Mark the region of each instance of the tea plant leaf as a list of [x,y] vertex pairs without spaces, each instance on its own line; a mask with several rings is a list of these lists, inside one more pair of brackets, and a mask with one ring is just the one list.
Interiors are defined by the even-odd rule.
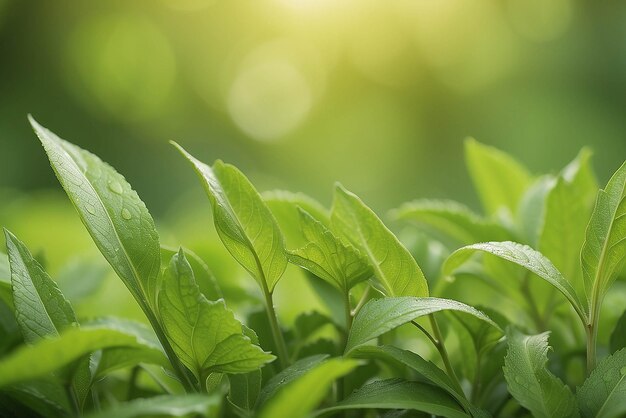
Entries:
[[267,401],[275,396],[283,387],[296,380],[312,369],[319,365],[328,358],[328,355],[315,355],[299,360],[270,379],[264,386],[259,395],[257,403],[257,407],[263,406]]
[[466,399],[464,394],[459,392],[449,377],[438,367],[433,363],[424,359],[415,353],[392,346],[387,345],[385,346],[360,346],[352,352],[351,356],[355,358],[373,359],[379,359],[385,361],[393,360],[399,362],[413,370],[434,385],[448,392],[467,412],[471,411],[472,406]]
[[594,209],[586,231],[586,235],[581,254],[581,263],[587,296],[592,310],[593,318],[607,291],[613,282],[622,265],[626,255],[626,161],[613,175],[604,189],[599,191]]
[[[185,257],[191,266],[200,291],[210,300],[215,300],[223,298],[223,293],[214,275],[204,261],[200,257],[190,250],[186,248],[184,248]],[[169,262],[173,256],[177,254],[179,250],[166,246],[161,246],[161,264],[165,269],[169,264]]]
[[62,139],[29,117],[30,122],[45,150],[58,179],[78,212],[82,221],[101,252],[144,309],[155,304],[157,277],[159,273],[160,255],[158,236],[154,222],[145,205],[126,180],[111,167],[96,156]]
[[356,360],[333,358],[317,365],[286,385],[282,390],[269,400],[267,402],[259,414],[259,418],[273,418],[278,417],[305,418],[323,399],[334,380],[352,371],[359,364]]
[[496,214],[502,207],[507,209],[514,214],[523,195],[532,182],[532,176],[525,167],[509,155],[495,148],[480,143],[471,137],[465,141],[465,151],[466,163],[473,183],[478,193],[487,214]]
[[262,288],[266,287],[271,294],[287,265],[287,260],[284,250],[283,237],[271,212],[248,179],[235,167],[219,160],[211,167],[197,160],[176,143],[172,143],[193,166],[209,197],[213,208],[214,222],[219,236],[230,253],[257,281]]
[[548,333],[529,336],[521,333],[510,327],[507,332],[508,350],[505,360],[504,373],[510,392],[521,405],[532,412],[534,417],[541,418],[568,418],[579,417],[575,399],[570,389],[547,369]]
[[623,348],[626,348],[626,311],[624,311],[620,317],[614,329],[611,334],[610,339],[610,352],[613,353]]
[[298,248],[306,244],[301,232],[300,227],[301,223],[299,209],[303,209],[315,219],[328,227],[330,224],[330,212],[323,205],[311,197],[302,193],[294,193],[282,190],[273,190],[262,193],[262,198],[271,211],[278,223],[280,228],[284,235],[287,248],[291,249]]
[[555,266],[561,271],[566,279],[573,283],[578,281],[580,273],[580,250],[585,239],[585,229],[590,216],[597,191],[597,183],[590,164],[591,152],[587,149],[583,149],[576,158],[562,170],[546,197],[542,230],[538,243],[538,250],[552,261]]
[[78,325],[75,314],[69,302],[65,298],[55,283],[36,260],[32,256],[26,246],[10,232],[4,229],[11,271],[11,278],[16,318],[27,344],[33,344],[46,337],[58,337],[61,331]]
[[127,402],[119,404],[109,409],[88,415],[87,418],[107,418],[111,417],[122,418],[130,418],[148,416],[158,416],[181,417],[193,416],[212,417],[218,413],[220,400],[218,396],[209,396],[198,394],[189,394],[185,395],[166,395],[156,396],[144,399],[140,398]]
[[258,369],[264,364],[274,359],[273,355],[263,352],[259,346],[255,345],[243,334],[242,325],[235,318],[232,312],[227,309],[222,299],[212,303],[200,292],[190,265],[181,249],[178,254],[173,256],[165,273],[159,298],[159,310],[164,328],[177,356],[194,374],[201,383],[213,372],[224,373],[242,373]]
[[405,409],[421,411],[436,416],[451,418],[469,418],[469,414],[465,413],[450,395],[438,388],[424,383],[405,381],[401,379],[388,379],[374,382],[366,385],[335,406],[320,410],[313,416],[319,416],[335,411],[355,409]]
[[358,248],[368,259],[378,280],[388,296],[428,296],[428,284],[421,270],[410,253],[400,242],[397,238],[383,223],[370,208],[365,205],[357,196],[343,188],[341,185],[336,185],[333,206],[331,212],[331,223],[333,232],[346,239]]
[[72,328],[62,332],[58,338],[41,340],[34,345],[28,346],[22,346],[0,360],[0,387],[44,376],[65,366],[91,352],[112,347],[145,347],[144,343],[135,336],[117,330],[101,328],[90,328],[83,327],[82,329]]
[[426,315],[446,310],[456,311],[472,315],[488,323],[499,331],[499,327],[484,314],[472,307],[457,301],[431,297],[418,298],[414,297],[399,297],[391,298],[387,297],[370,301],[363,306],[354,319],[344,353],[348,354],[357,347],[399,326]]
[[348,292],[354,285],[371,277],[373,272],[366,258],[353,246],[344,244],[327,227],[300,208],[301,224],[301,230],[308,243],[305,247],[288,252],[288,261],[305,269],[331,284],[344,293]]
[[254,407],[258,399],[262,384],[262,373],[260,369],[252,372],[240,374],[229,375],[228,377],[230,388],[228,396],[228,400],[239,413],[238,415],[249,416],[253,416]]
[[614,418],[623,417],[626,413],[626,349],[622,349],[601,361],[577,392],[578,404],[583,418]]
[[442,233],[465,245],[477,242],[492,240],[505,240],[510,238],[511,234],[498,223],[484,218],[474,212],[466,206],[454,201],[422,199],[406,203],[390,213],[395,218],[401,220],[407,220]]
[[521,266],[532,272],[558,289],[568,300],[584,323],[587,321],[586,306],[579,299],[573,287],[561,274],[548,259],[539,252],[525,245],[508,241],[503,242],[494,242],[480,243],[467,246],[460,249],[451,254],[444,264],[443,269],[443,273],[447,275],[451,274],[469,258],[475,252],[480,251],[488,253]]

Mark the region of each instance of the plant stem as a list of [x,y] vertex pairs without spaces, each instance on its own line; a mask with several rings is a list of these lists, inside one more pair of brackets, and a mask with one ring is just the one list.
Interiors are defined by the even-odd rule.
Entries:
[[586,341],[586,361],[587,375],[588,377],[595,368],[596,364],[596,351],[598,326],[599,310],[599,305],[595,305],[592,309],[589,321],[585,328],[587,340]]
[[[350,301],[350,292],[348,288],[343,291],[344,297],[344,308],[346,324],[346,328],[343,337],[342,345],[345,352],[345,348],[347,345],[348,339],[353,320]],[[343,400],[345,395],[345,375],[337,380],[337,401],[339,402]]]
[[132,368],[131,373],[129,378],[127,396],[127,400],[129,400],[133,399],[135,392],[137,378],[141,369],[140,366],[136,366]]
[[199,392],[195,384],[191,379],[189,375],[177,356],[168,340],[162,327],[152,310],[146,305],[142,307],[166,354],[173,368],[175,373],[183,386],[187,393]]
[[433,314],[430,314],[429,317],[434,336],[434,340],[437,340],[435,345],[440,354],[447,372],[449,376],[455,385],[457,390],[459,390],[459,393],[463,394],[464,392],[456,375],[450,361],[443,339],[443,337],[437,322]]
[[278,323],[276,312],[273,303],[272,293],[269,290],[263,278],[262,284],[265,300],[266,310],[275,345],[277,350],[277,356],[281,366],[281,370],[289,366],[289,358],[288,353],[284,339]]

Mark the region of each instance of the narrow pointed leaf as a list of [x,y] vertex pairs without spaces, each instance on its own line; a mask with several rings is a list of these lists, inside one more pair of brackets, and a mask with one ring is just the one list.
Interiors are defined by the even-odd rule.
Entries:
[[510,392],[521,405],[532,412],[534,417],[541,418],[573,418],[579,416],[574,396],[569,388],[558,378],[547,369],[548,333],[544,333],[532,336],[524,335],[511,327],[507,333],[508,351],[505,360],[504,373]]
[[277,395],[267,402],[259,414],[259,418],[272,418],[279,417],[302,418],[309,416],[310,412],[321,402],[334,380],[348,373],[358,365],[357,361],[338,358],[334,358],[319,364],[285,386]]
[[60,182],[79,214],[82,221],[101,252],[141,305],[153,306],[155,301],[157,276],[159,272],[160,258],[158,236],[154,222],[145,205],[126,180],[111,167],[96,156],[62,139],[30,118],[31,123],[45,150],[52,166]]
[[[223,293],[214,275],[211,271],[206,263],[197,254],[186,248],[184,248],[185,257],[191,266],[197,283],[200,290],[206,297],[207,299],[212,301],[223,298]],[[165,269],[169,264],[169,262],[174,255],[178,253],[178,250],[165,246],[161,246],[161,264]]]
[[314,416],[319,416],[335,411],[357,409],[404,409],[420,411],[436,416],[451,418],[470,418],[448,393],[436,387],[423,383],[405,381],[401,379],[390,379],[374,382],[366,385],[335,406],[318,411]]
[[469,412],[472,407],[463,394],[456,389],[454,384],[446,374],[446,373],[430,361],[425,360],[417,354],[410,351],[387,345],[388,346],[361,346],[354,350],[351,356],[357,358],[376,358],[386,361],[393,360],[401,363],[413,370],[432,384],[446,391]]
[[466,162],[472,180],[487,214],[491,215],[497,213],[502,209],[508,210],[510,216],[516,213],[519,202],[532,181],[532,177],[526,168],[509,155],[497,149],[482,144],[471,138],[465,141],[465,152]]
[[583,322],[586,323],[587,318],[586,309],[586,305],[581,302],[572,286],[548,259],[539,252],[525,245],[513,242],[506,241],[504,242],[491,242],[474,244],[462,248],[452,253],[443,266],[443,273],[447,275],[451,274],[466,261],[474,253],[478,251],[488,253],[521,266],[532,272],[558,289],[569,301]]
[[353,246],[344,243],[320,222],[316,220],[304,210],[300,210],[301,220],[301,230],[308,243],[305,247],[289,252],[288,257],[290,262],[307,270],[331,284],[341,291],[346,292],[360,282],[368,279],[372,276],[373,272],[366,258]]
[[51,337],[58,337],[61,331],[78,325],[75,314],[69,302],[60,291],[56,284],[33,257],[27,247],[9,231],[5,229],[5,234],[11,271],[11,278],[13,293],[13,299],[16,312],[16,319],[27,344],[33,344],[44,338]]
[[349,353],[357,347],[399,326],[426,315],[446,310],[456,311],[474,316],[488,323],[499,331],[499,327],[484,314],[472,307],[454,300],[429,297],[422,298],[410,297],[397,297],[395,298],[385,298],[373,300],[364,305],[354,319],[350,332],[345,352]]
[[626,161],[613,175],[604,189],[599,191],[594,209],[586,231],[586,236],[581,255],[581,263],[587,296],[593,309],[597,309],[607,291],[613,282],[623,263],[626,256]]
[[428,296],[428,284],[419,266],[408,250],[403,246],[397,238],[383,223],[372,210],[363,203],[358,197],[337,184],[331,215],[332,230],[341,237],[348,240],[360,250],[368,259],[380,284],[388,296]]
[[591,213],[598,187],[590,162],[591,152],[584,148],[573,162],[567,165],[559,175],[546,197],[543,221],[543,225],[537,247],[540,252],[550,259],[570,282],[575,283],[580,279],[580,250],[585,239],[585,229]]
[[263,388],[258,398],[257,407],[262,407],[268,400],[272,398],[285,386],[297,379],[327,359],[329,355],[316,355],[299,360],[270,379]]
[[193,157],[177,144],[173,143],[194,168],[206,191],[212,204],[215,227],[226,248],[232,255],[257,281],[262,288],[266,287],[271,292],[285,270],[287,263],[282,235],[272,214],[248,179],[236,167],[217,160],[212,168]]
[[582,417],[585,418],[617,418],[626,416],[626,349],[621,349],[600,362],[591,374],[577,392],[577,397]]
[[102,328],[71,328],[61,333],[60,337],[53,339],[44,339],[31,346],[22,346],[0,360],[0,387],[48,375],[53,372],[94,351],[114,347],[145,347],[144,343],[135,336],[117,330]]
[[265,352],[258,346],[253,344],[249,338],[244,335],[241,323],[236,320],[232,312],[227,309],[222,299],[211,303],[202,295],[195,281],[192,269],[182,250],[172,257],[169,267],[166,271],[159,296],[159,310],[166,334],[172,345],[175,352],[184,365],[190,369],[200,382],[213,372],[227,373],[241,373],[256,370],[275,357]]
[[477,242],[493,240],[506,240],[512,235],[498,223],[484,218],[477,214],[467,207],[455,201],[422,199],[406,203],[392,212],[392,216],[397,219],[411,221],[418,225],[443,234],[465,245]]

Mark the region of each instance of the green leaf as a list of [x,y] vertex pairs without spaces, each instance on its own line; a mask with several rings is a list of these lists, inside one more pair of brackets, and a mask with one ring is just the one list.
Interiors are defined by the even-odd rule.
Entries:
[[471,138],[465,141],[465,148],[466,162],[472,180],[487,214],[497,214],[502,208],[507,209],[510,215],[515,214],[522,197],[532,181],[532,177],[527,169],[509,155],[492,147],[484,145]]
[[333,232],[346,239],[358,248],[368,259],[378,280],[388,296],[428,296],[428,284],[421,270],[410,253],[400,242],[397,238],[382,222],[371,209],[366,206],[357,196],[337,184],[331,214],[331,223]]
[[31,346],[22,346],[0,360],[0,387],[45,376],[94,351],[114,347],[145,347],[144,343],[135,336],[117,330],[101,328],[84,328],[71,328],[61,333],[60,337],[53,339],[44,339]]
[[96,413],[87,416],[87,418],[107,418],[111,417],[122,418],[130,418],[146,416],[159,416],[180,417],[193,416],[212,417],[216,416],[219,409],[220,398],[216,396],[209,396],[198,394],[188,394],[186,395],[164,395],[152,397],[144,399],[138,399],[117,405],[112,408]]
[[548,336],[548,332],[530,336],[521,333],[512,328],[507,331],[508,350],[505,360],[504,373],[510,393],[522,406],[531,411],[534,417],[541,418],[565,418],[578,417],[578,411],[576,407],[576,401],[570,389],[547,369]]
[[505,240],[510,238],[510,233],[498,223],[484,218],[474,212],[466,206],[454,201],[421,199],[404,204],[392,212],[392,216],[397,219],[411,221],[422,227],[442,233],[465,245],[477,242],[496,240]]
[[244,335],[241,323],[236,320],[232,312],[227,309],[222,299],[214,302],[208,301],[198,288],[190,265],[181,249],[178,254],[173,256],[165,273],[159,297],[159,310],[166,335],[171,342],[176,354],[183,364],[189,368],[200,382],[204,381],[210,373],[243,373],[256,370],[266,363],[273,360],[274,356],[264,352],[259,346],[252,344],[251,339]]
[[623,417],[626,413],[626,349],[622,349],[601,361],[581,387],[577,390],[577,397],[582,417],[585,418],[614,418]]
[[328,210],[320,203],[309,196],[302,193],[294,193],[282,190],[273,190],[262,193],[263,200],[269,208],[277,221],[280,228],[284,235],[287,248],[292,249],[302,247],[307,243],[302,235],[300,228],[301,223],[299,209],[303,209],[318,221],[328,227],[330,224],[330,215]]
[[626,348],[626,309],[620,317],[610,337],[610,352],[613,353],[623,348]]
[[96,156],[60,138],[30,117],[28,117],[47,154],[52,167],[60,182],[79,214],[82,221],[101,252],[140,304],[144,310],[155,304],[157,279],[159,273],[160,255],[158,236],[154,222],[145,205],[126,180],[111,167]]
[[241,416],[248,416],[252,417],[254,414],[254,408],[260,392],[262,384],[262,373],[260,369],[249,373],[230,375],[228,376],[230,387],[228,396],[228,400],[237,410]]
[[328,355],[316,355],[299,360],[270,379],[263,388],[258,398],[257,407],[263,406],[267,401],[275,396],[283,387],[296,380],[312,369],[319,365],[328,358]]
[[300,208],[301,224],[301,230],[308,243],[305,247],[288,252],[288,261],[307,270],[331,284],[345,294],[354,286],[360,282],[366,280],[372,276],[373,272],[366,258],[355,248],[342,242],[327,227]]
[[451,254],[444,264],[443,269],[443,273],[447,275],[451,274],[460,266],[475,252],[480,251],[488,253],[521,266],[532,272],[558,289],[568,300],[584,323],[587,321],[586,306],[579,299],[572,285],[567,281],[550,261],[539,252],[525,245],[508,241],[503,242],[494,242],[480,243],[467,246],[460,249]]
[[212,204],[215,227],[226,248],[237,261],[254,277],[262,288],[272,292],[287,266],[287,260],[284,249],[283,237],[271,212],[248,179],[235,167],[219,160],[211,167],[197,160],[176,143],[172,143],[193,166],[205,189]]
[[65,298],[55,283],[34,258],[25,245],[10,232],[4,229],[11,271],[11,279],[13,291],[13,299],[16,311],[16,320],[20,327],[26,343],[33,344],[46,337],[56,337],[64,330],[78,325],[75,314],[69,302]]
[[410,297],[397,297],[372,300],[363,306],[354,319],[347,342],[345,352],[348,354],[357,347],[399,326],[426,315],[441,311],[448,310],[456,311],[472,315],[488,323],[497,329],[500,329],[494,322],[481,312],[470,306],[453,300],[429,297],[422,298]]
[[[191,266],[196,280],[201,292],[210,300],[215,300],[223,298],[223,293],[214,275],[211,271],[206,263],[200,257],[190,250],[186,248],[183,248],[187,260]],[[179,250],[166,246],[161,246],[161,264],[163,267],[167,267],[172,257],[177,254]]]
[[450,418],[467,418],[471,416],[466,414],[450,395],[438,388],[424,383],[405,381],[401,379],[388,379],[374,382],[366,385],[335,406],[320,410],[313,416],[319,416],[335,411],[355,409],[407,409],[421,411],[433,415]]
[[338,358],[334,358],[321,363],[309,370],[288,384],[274,397],[267,401],[258,418],[273,418],[278,417],[305,418],[323,399],[334,380],[348,373],[358,365],[358,361]]
[[458,391],[448,375],[433,363],[424,359],[415,353],[392,346],[387,345],[385,346],[361,346],[354,350],[351,356],[360,359],[362,358],[367,359],[374,358],[386,361],[397,361],[413,370],[432,384],[446,391],[469,412],[473,408],[467,400],[464,394]]
[[626,255],[626,161],[613,175],[604,189],[599,191],[594,209],[586,231],[586,235],[581,254],[581,263],[587,296],[593,313],[600,305],[606,293],[620,270]]
[[580,272],[580,250],[585,239],[585,229],[591,213],[598,186],[590,162],[591,152],[587,149],[582,149],[577,158],[562,170],[546,197],[544,218],[542,231],[538,243],[538,250],[552,261],[556,266],[570,282],[575,283],[579,280]]

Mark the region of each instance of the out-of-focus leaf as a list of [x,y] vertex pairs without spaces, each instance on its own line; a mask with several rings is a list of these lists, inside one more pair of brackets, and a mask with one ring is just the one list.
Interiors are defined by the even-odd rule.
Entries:
[[320,364],[328,358],[328,355],[316,355],[299,360],[276,375],[269,380],[262,389],[258,398],[257,405],[259,407],[263,406],[268,400],[272,398],[287,385],[291,382],[296,380],[306,373]]
[[538,250],[552,261],[555,266],[561,271],[566,279],[573,283],[579,281],[580,269],[580,250],[585,239],[585,229],[591,213],[598,186],[590,163],[591,151],[585,148],[579,154],[576,158],[562,170],[546,197],[544,217],[542,231],[538,243]]
[[613,353],[626,347],[626,311],[624,311],[620,317],[610,337],[610,352]]
[[106,418],[113,417],[118,418],[151,417],[156,416],[179,417],[193,416],[214,417],[219,409],[220,398],[216,396],[209,396],[198,394],[188,394],[186,395],[165,395],[141,399],[137,399],[125,403],[119,404],[114,407],[101,412],[88,415],[87,418]]
[[401,379],[391,379],[374,382],[366,385],[335,406],[323,409],[313,415],[318,416],[337,411],[355,409],[408,409],[425,412],[432,415],[450,418],[467,418],[471,416],[466,413],[450,395],[441,389],[424,383],[405,381]]
[[465,153],[466,161],[474,186],[478,193],[486,212],[491,215],[497,213],[503,208],[507,209],[511,214],[515,214],[519,203],[523,195],[532,182],[532,177],[527,169],[509,155],[492,147],[484,145],[471,138],[465,141]]
[[600,362],[577,392],[578,404],[583,418],[616,418],[623,417],[626,413],[626,349],[621,349]]
[[531,336],[525,335],[513,328],[507,330],[508,350],[505,360],[504,373],[510,392],[521,405],[531,411],[534,417],[541,418],[573,418],[579,416],[576,406],[576,400],[569,387],[547,369],[548,333],[544,333]]
[[388,296],[428,296],[428,284],[421,270],[412,256],[396,237],[382,222],[373,211],[362,202],[358,197],[337,184],[331,214],[331,223],[333,232],[346,239],[354,245],[368,258],[376,277]]
[[272,214],[250,181],[235,167],[217,160],[212,168],[193,157],[177,144],[173,143],[185,158],[192,164],[206,191],[212,204],[215,227],[226,248],[232,255],[257,281],[261,287],[271,292],[285,270],[287,263],[282,234]]
[[509,239],[511,234],[506,229],[496,222],[485,219],[471,210],[466,206],[454,201],[446,200],[440,200],[420,199],[404,204],[392,212],[392,216],[397,219],[411,221],[422,227],[440,232],[454,239],[462,245],[466,245],[477,242]]
[[357,347],[399,326],[426,315],[441,311],[448,310],[456,311],[475,316],[477,318],[488,323],[499,331],[498,326],[483,313],[470,306],[453,300],[429,297],[424,298],[408,297],[374,299],[363,306],[354,319],[347,342],[345,352],[349,353]]
[[272,398],[266,402],[259,415],[259,418],[272,418],[279,417],[302,418],[307,417],[310,413],[321,401],[326,394],[330,386],[334,380],[348,373],[358,365],[357,361],[338,358],[334,358],[318,364],[293,380]]

